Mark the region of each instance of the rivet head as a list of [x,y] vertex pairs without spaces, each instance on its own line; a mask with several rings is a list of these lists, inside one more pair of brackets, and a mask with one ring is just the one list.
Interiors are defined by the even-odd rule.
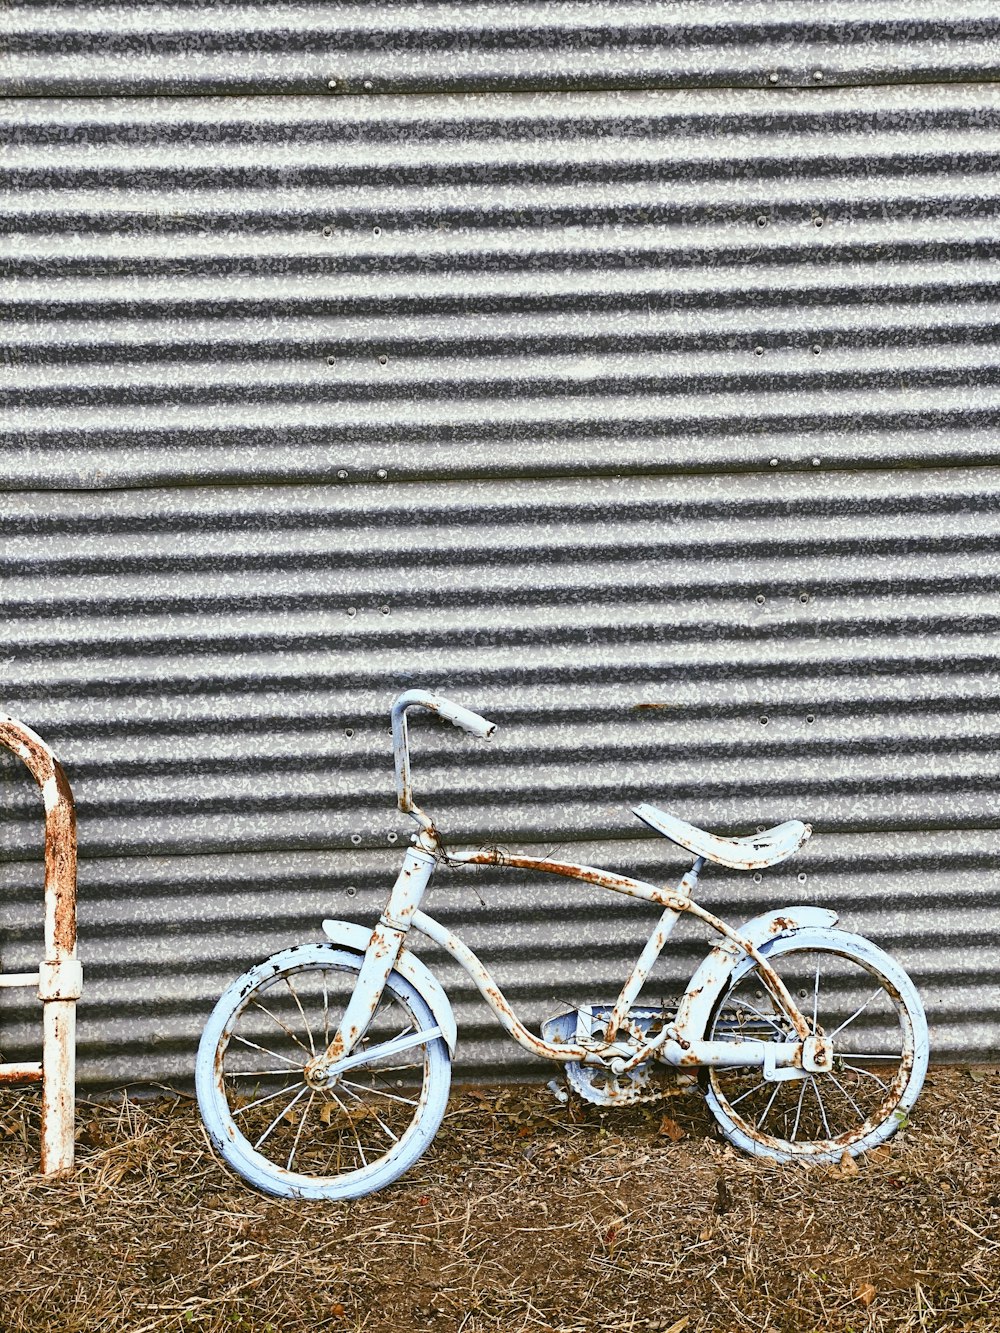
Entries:
[[324,226],[322,230],[322,234],[326,237],[332,236],[332,227],[328,226]]
[[373,86],[373,81],[369,79],[363,80],[363,86],[366,91],[372,90]]
[[354,737],[355,731],[351,728],[346,728],[344,735],[349,739]]
[[352,834],[350,840],[352,844],[356,846],[360,844],[362,840],[360,834]]
[[[357,892],[357,888],[352,885],[347,887],[346,892],[347,896],[352,897],[356,896]],[[352,837],[352,843],[354,840]]]
[[756,605],[763,605],[765,602],[765,596],[762,594],[757,594],[755,598]]
[[762,228],[766,226],[768,222],[767,215],[761,214],[756,217],[756,225]]
[[807,875],[804,873],[799,873],[797,877],[799,883],[805,883],[807,880]]
[[810,713],[806,717],[806,721],[809,725],[815,722],[815,715]]
[[754,354],[757,356],[761,356],[764,354],[764,350],[763,346],[758,345],[754,347]]
[[759,723],[763,726],[767,726],[769,721],[768,717],[766,715],[762,715],[759,719]]
[[800,603],[807,604],[810,600],[810,595],[807,591],[800,594],[799,599]]
[[821,459],[817,456],[812,458],[812,466],[817,467],[821,466]]
[[812,344],[811,350],[814,355],[819,355],[822,349],[820,344]]
[[331,355],[327,357],[327,364],[333,366],[336,362],[336,357]]
[[327,85],[331,89],[335,89],[338,85],[338,80],[335,78],[330,78]]
[[769,460],[769,465],[772,467],[777,467],[779,461],[776,457]]
[[762,876],[759,872],[753,873],[753,882],[758,884],[762,882]]
[[385,354],[379,354],[378,361],[380,365],[386,365],[388,359]]
[[768,81],[773,84],[779,82],[779,75],[777,71],[771,71],[768,76]]
[[819,69],[815,69],[812,76],[814,81],[819,82],[823,81],[824,77],[823,71]]
[[387,841],[391,844],[395,844],[398,840],[398,834],[394,831],[387,834]]
[[378,469],[376,474],[379,479],[383,480],[387,479],[387,471],[383,468]]
[[350,617],[354,617],[357,613],[357,609],[354,607],[347,607],[347,615]]
[[377,238],[381,236],[382,232],[381,227],[375,225],[372,230],[373,236]]
[[824,224],[824,219],[818,216],[813,218],[813,223],[816,228],[822,228]]
[[390,612],[390,607],[387,605],[383,605],[379,608],[381,615],[388,615]]

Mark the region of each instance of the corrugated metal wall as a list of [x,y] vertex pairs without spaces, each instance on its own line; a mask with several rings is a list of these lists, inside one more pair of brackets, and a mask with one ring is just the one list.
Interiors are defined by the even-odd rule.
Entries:
[[[703,900],[733,919],[790,899],[830,904],[897,954],[922,986],[938,1058],[995,1056],[1000,1040],[996,961],[998,537],[997,164],[1000,92],[991,85],[998,22],[971,4],[944,25],[931,6],[897,5],[876,24],[843,3],[819,26],[809,9],[723,6],[398,6],[377,44],[358,6],[97,8],[15,5],[8,15],[7,100],[0,105],[4,277],[1,705],[43,733],[67,764],[81,815],[81,939],[88,981],[80,1018],[83,1079],[186,1078],[202,1019],[227,978],[262,954],[315,933],[323,913],[374,919],[406,838],[393,798],[388,705],[413,683],[445,690],[501,724],[491,747],[436,725],[414,726],[416,789],[457,840],[502,839],[662,878],[683,863],[627,813],[642,798],[726,831],[798,815],[818,830],[800,857],[762,878],[706,874]],[[641,945],[646,912],[593,889],[488,872],[445,878],[430,907],[461,927],[529,1015],[612,993]],[[40,931],[38,803],[16,765],[1,760],[0,959],[8,970],[30,964]],[[461,977],[443,968],[459,1009],[465,1072],[525,1068]],[[0,1048],[24,1050],[35,1012],[6,993]],[[705,945],[690,929],[657,986],[672,994]],[[308,95],[331,68],[350,92],[368,68],[376,96]]]

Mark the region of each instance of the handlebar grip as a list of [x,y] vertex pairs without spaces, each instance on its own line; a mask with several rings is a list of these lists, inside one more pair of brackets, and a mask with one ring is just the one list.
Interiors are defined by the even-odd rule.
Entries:
[[449,721],[455,726],[482,739],[488,739],[496,729],[496,724],[486,719],[466,708],[442,697],[437,697],[436,702],[439,715]]

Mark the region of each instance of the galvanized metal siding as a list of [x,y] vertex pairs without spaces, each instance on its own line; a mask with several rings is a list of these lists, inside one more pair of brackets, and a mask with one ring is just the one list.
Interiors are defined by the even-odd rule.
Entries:
[[[2,705],[43,734],[67,765],[81,814],[81,944],[89,969],[81,1017],[83,1078],[186,1077],[202,1019],[225,979],[260,954],[308,935],[325,912],[374,919],[406,834],[392,802],[388,704],[400,688],[432,684],[501,723],[491,747],[435,726],[414,727],[416,788],[454,836],[575,846],[582,858],[660,877],[680,862],[628,814],[629,802],[651,798],[695,821],[735,830],[798,814],[818,829],[801,858],[762,879],[706,876],[705,899],[735,919],[789,898],[831,904],[902,957],[927,999],[938,1057],[995,1053],[1000,1035],[992,941],[1000,922],[997,885],[996,149],[1000,94],[986,86],[792,92],[677,92],[468,97],[21,100],[0,105],[5,245]],[[561,1000],[603,997],[638,950],[640,912],[595,891],[486,875],[442,891],[443,912],[499,963],[499,978],[535,1018]],[[37,795],[4,760],[2,962],[29,962],[40,918]],[[467,986],[455,978],[467,1070],[521,1066]],[[25,1043],[32,1011],[3,996],[5,1042]],[[690,935],[680,959],[690,965],[704,942]]]
[[253,3],[109,3],[84,7],[70,0],[45,4],[8,0],[4,16],[3,90],[19,94],[169,93],[256,92],[355,94],[426,90],[480,91],[594,88],[830,86],[996,78],[1000,67],[1000,20],[993,5],[975,0],[943,6],[936,0],[890,0],[878,6],[842,2],[702,0],[673,3],[645,0],[611,4],[599,1],[435,3]]

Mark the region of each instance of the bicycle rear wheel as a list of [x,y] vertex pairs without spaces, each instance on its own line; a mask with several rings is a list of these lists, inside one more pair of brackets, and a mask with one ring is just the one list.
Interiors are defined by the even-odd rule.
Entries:
[[[413,984],[393,971],[373,1019],[354,1052],[368,1057],[350,1069],[329,1089],[312,1088],[305,1079],[305,1065],[330,1043],[356,982],[362,955],[332,944],[309,944],[278,953],[234,981],[221,996],[202,1033],[196,1068],[196,1088],[201,1114],[214,1146],[230,1166],[257,1188],[277,1196],[332,1199],[359,1197],[392,1182],[416,1162],[433,1138],[445,1113],[450,1085],[450,1056],[428,1003]],[[382,1053],[389,1041],[408,1034],[414,1041],[405,1050]]]
[[[926,1018],[917,991],[899,964],[870,941],[840,930],[803,930],[765,947],[764,954],[784,983],[814,1033],[833,1039],[834,1061],[829,1073],[796,1073],[789,1080],[767,1081],[761,1068],[711,1069],[705,1097],[726,1138],[742,1151],[784,1162],[797,1159],[837,1163],[846,1151],[855,1156],[884,1142],[906,1121],[923,1083],[929,1056]],[[747,957],[734,971],[707,1027],[711,1040],[795,1041],[793,1026],[763,985],[757,964]]]

